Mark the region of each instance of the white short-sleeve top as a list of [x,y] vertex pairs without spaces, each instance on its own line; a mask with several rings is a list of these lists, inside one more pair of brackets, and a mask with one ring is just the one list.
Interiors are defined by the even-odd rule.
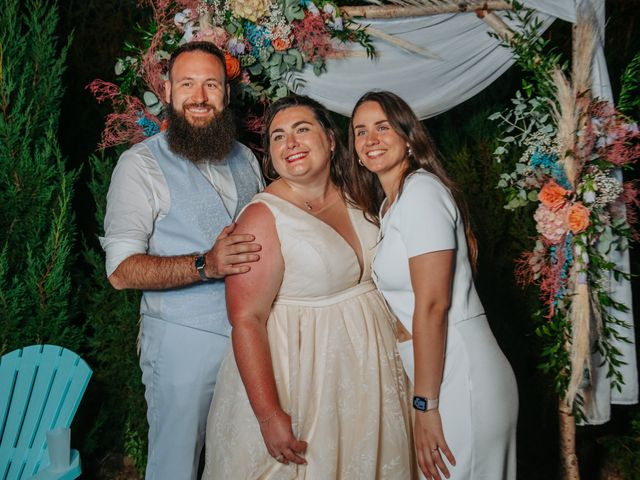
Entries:
[[381,240],[373,264],[374,278],[379,289],[385,297],[390,308],[408,330],[411,331],[415,300],[411,282],[409,267],[409,258],[431,252],[446,250],[455,250],[455,264],[449,322],[454,323],[483,314],[484,310],[474,286],[463,222],[461,215],[450,192],[436,176],[420,168],[406,179],[402,192],[381,219]]

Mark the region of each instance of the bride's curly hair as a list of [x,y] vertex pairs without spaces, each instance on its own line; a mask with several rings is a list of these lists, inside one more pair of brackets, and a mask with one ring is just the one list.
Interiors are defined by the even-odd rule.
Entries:
[[423,169],[437,176],[444,185],[449,189],[462,216],[471,264],[475,271],[478,253],[477,240],[472,230],[467,203],[458,187],[445,171],[434,143],[426,128],[419,120],[409,105],[399,95],[386,91],[371,91],[364,94],[357,102],[353,110],[349,127],[349,162],[342,168],[346,180],[345,193],[358,207],[364,210],[368,217],[376,222],[380,207],[385,195],[377,176],[358,164],[358,158],[355,148],[355,138],[353,126],[353,118],[360,106],[366,102],[375,102],[381,107],[394,131],[407,143],[412,153],[407,155],[408,167],[403,173],[398,194],[400,197],[406,178],[418,169]]

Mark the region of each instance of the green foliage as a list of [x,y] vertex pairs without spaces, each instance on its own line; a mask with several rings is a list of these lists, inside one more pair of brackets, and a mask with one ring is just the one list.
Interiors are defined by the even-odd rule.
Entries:
[[76,310],[75,291],[72,287],[71,270],[74,258],[71,252],[75,234],[75,223],[71,205],[76,172],[67,171],[57,141],[57,133],[65,59],[71,38],[60,50],[57,37],[58,9],[54,1],[36,1],[0,0],[0,46],[2,62],[0,72],[0,233],[0,325],[0,354],[33,343],[55,343],[77,351],[82,345],[82,329],[72,323]]
[[[528,98],[536,97],[549,99],[555,97],[555,87],[551,78],[551,73],[557,69],[565,71],[568,63],[562,58],[562,54],[555,48],[551,46],[551,41],[544,38],[538,33],[542,25],[542,21],[538,19],[536,9],[524,9],[521,3],[514,0],[513,4],[514,10],[505,12],[509,20],[517,23],[520,27],[509,41],[503,43],[514,52],[517,65],[521,67],[523,71],[522,88]],[[496,37],[498,35],[489,33]]]
[[[117,291],[111,287],[107,280],[102,250],[87,239],[84,250],[84,259],[92,273],[82,293],[82,302],[87,318],[87,326],[91,333],[89,338],[90,360],[95,372],[93,382],[98,405],[97,421],[92,433],[89,452],[115,451],[122,452],[131,458],[139,472],[143,473],[146,460],[146,440],[147,436],[146,407],[136,351],[138,328],[140,293],[132,290]],[[106,197],[110,179],[117,155],[93,155],[90,160],[92,174],[89,186],[96,203],[96,220],[102,226],[106,205]]]
[[[615,478],[625,479],[630,480],[640,480],[640,411],[636,411],[632,416],[630,424],[630,431],[624,435],[609,435],[601,438],[599,441],[608,453],[608,457],[612,459],[611,463],[615,465],[616,474]],[[613,476],[608,478],[614,478]]]
[[621,78],[621,91],[617,107],[619,111],[635,119],[640,119],[640,51],[638,51],[625,70]]

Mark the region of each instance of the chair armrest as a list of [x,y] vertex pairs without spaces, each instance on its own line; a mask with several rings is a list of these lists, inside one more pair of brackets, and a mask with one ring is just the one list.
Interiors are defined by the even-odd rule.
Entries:
[[80,476],[81,472],[81,464],[79,452],[73,449],[70,451],[71,457],[69,468],[63,471],[51,471],[48,466],[38,472],[35,476],[31,477],[31,480],[73,480]]

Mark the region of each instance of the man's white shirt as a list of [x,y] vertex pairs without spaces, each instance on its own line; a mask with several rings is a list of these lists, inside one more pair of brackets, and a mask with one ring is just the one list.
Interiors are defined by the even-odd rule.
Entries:
[[[148,242],[153,230],[155,222],[161,219],[168,213],[170,206],[170,195],[168,185],[158,164],[148,148],[141,142],[123,153],[114,169],[107,198],[108,208],[104,219],[105,236],[100,238],[100,242],[106,253],[106,272],[109,277],[122,261],[135,254],[147,254]],[[227,164],[215,164],[211,162],[202,162],[197,164],[200,171],[218,193],[226,209],[232,218],[237,206],[237,195],[235,183],[230,168]],[[251,167],[262,189],[264,185],[259,164],[252,154],[250,158]]]

